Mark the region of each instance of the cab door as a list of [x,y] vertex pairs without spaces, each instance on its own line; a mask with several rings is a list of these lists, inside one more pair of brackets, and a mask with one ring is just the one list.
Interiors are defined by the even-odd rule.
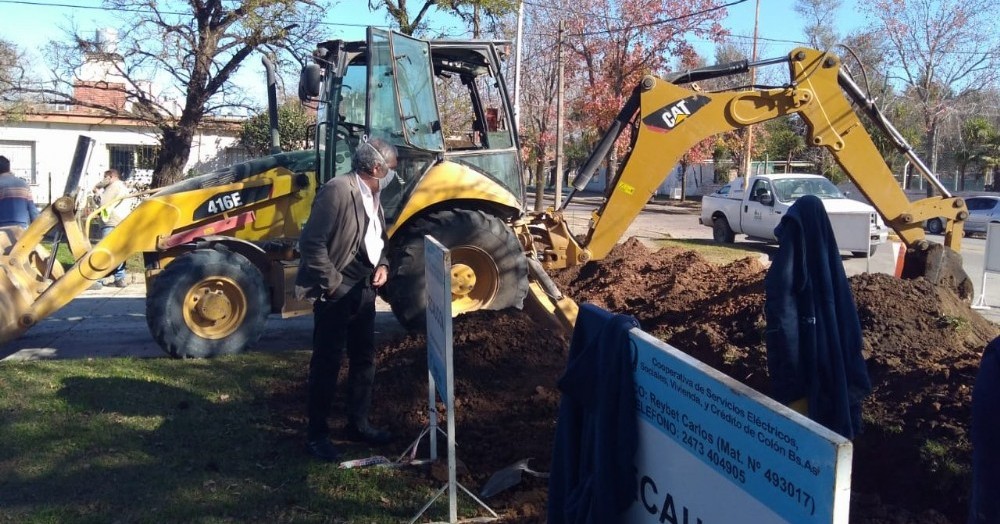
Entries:
[[768,180],[758,179],[754,183],[741,209],[741,227],[744,234],[754,237],[768,239],[774,239],[773,230],[780,220],[780,212],[775,209],[775,198],[773,188]]
[[397,177],[381,190],[381,201],[387,222],[392,224],[419,178],[435,163],[444,150],[444,142],[434,88],[433,75],[429,43],[403,35],[369,27],[368,34],[369,64],[368,83],[368,110],[367,135],[381,138],[395,145],[398,151]]

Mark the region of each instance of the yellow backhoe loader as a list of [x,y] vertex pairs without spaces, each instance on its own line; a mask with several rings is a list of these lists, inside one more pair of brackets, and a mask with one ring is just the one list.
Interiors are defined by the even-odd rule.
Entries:
[[[501,73],[503,42],[422,40],[371,28],[363,42],[330,41],[319,44],[300,78],[299,97],[318,105],[315,145],[304,151],[280,152],[276,139],[269,156],[181,181],[146,198],[111,235],[92,246],[78,223],[75,187],[47,208],[27,230],[0,234],[0,343],[11,340],[73,299],[133,253],[143,252],[147,286],[147,321],[154,339],[173,357],[205,357],[242,351],[258,340],[268,314],[294,315],[309,312],[309,304],[295,301],[290,293],[297,265],[296,242],[318,186],[349,171],[354,148],[367,136],[386,138],[399,148],[398,176],[380,194],[389,226],[390,279],[382,294],[403,326],[420,329],[425,319],[423,237],[430,233],[452,251],[453,313],[521,306],[526,296],[570,326],[575,319],[575,304],[558,291],[545,272],[605,257],[687,148],[713,134],[797,112],[810,126],[810,144],[828,148],[911,250],[906,263],[909,275],[925,274],[969,284],[956,253],[966,212],[963,201],[950,196],[840,67],[837,57],[802,48],[779,60],[789,62],[792,80],[782,88],[706,93],[674,85],[737,72],[763,63],[694,70],[674,79],[644,78],[573,185],[582,190],[622,131],[634,128],[632,148],[582,243],[569,231],[560,210],[526,213],[522,165],[509,95]],[[944,196],[910,203],[902,193],[851,106],[852,101],[882,126]],[[927,244],[919,224],[931,217],[949,217],[944,247]],[[41,244],[52,237],[67,243],[76,263],[65,271]]]
[[[272,119],[272,155],[188,179],[165,188],[146,198],[109,236],[92,246],[78,222],[74,184],[25,231],[7,230],[0,241],[0,343],[11,340],[62,307],[135,252],[143,253],[147,290],[146,317],[152,336],[168,354],[178,357],[204,357],[243,351],[259,338],[269,313],[292,315],[311,312],[310,304],[294,300],[291,292],[297,265],[296,242],[318,186],[350,171],[354,148],[367,136],[385,138],[399,148],[398,175],[381,192],[381,203],[390,227],[391,282],[384,294],[403,325],[418,329],[424,319],[423,237],[431,233],[452,250],[455,312],[520,307],[527,293],[527,259],[509,223],[523,216],[523,170],[506,87],[500,74],[502,41],[424,41],[371,28],[364,42],[329,41],[316,46],[315,63],[304,69],[300,89],[303,98],[319,102],[315,146],[305,151],[279,152],[273,90],[270,94]],[[42,246],[46,237],[67,244],[76,262],[65,271]],[[448,121],[440,118],[438,91],[453,110]]]

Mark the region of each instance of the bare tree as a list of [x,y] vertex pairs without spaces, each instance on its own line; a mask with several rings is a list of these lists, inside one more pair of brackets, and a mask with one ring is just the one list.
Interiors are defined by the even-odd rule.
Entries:
[[996,35],[995,26],[1000,7],[994,0],[879,0],[865,4],[863,8],[888,40],[887,51],[892,61],[890,65],[895,73],[894,79],[902,84],[901,92],[912,99],[919,109],[925,133],[925,155],[933,172],[938,170],[938,135],[942,122],[964,98],[995,85],[999,77],[1000,43]]
[[485,22],[489,27],[489,32],[496,33],[502,31],[501,22],[506,15],[516,10],[518,2],[514,0],[421,0],[417,3],[415,16],[411,14],[411,6],[407,4],[407,0],[369,0],[369,8],[373,10],[383,7],[392,21],[397,24],[400,32],[409,35],[414,35],[427,31],[426,22],[432,7],[453,14],[463,20],[471,30],[474,38],[482,38],[482,27]]
[[12,92],[11,89],[14,79],[19,76],[17,70],[19,69],[20,55],[19,51],[13,43],[0,39],[0,95],[5,97]]
[[809,40],[811,46],[817,49],[826,50],[834,46],[840,39],[835,29],[836,21],[836,13],[842,4],[842,0],[796,0],[794,10],[805,19],[803,30]]
[[[284,51],[301,51],[312,44],[304,40],[321,38],[318,27],[325,6],[314,0],[190,0],[186,2],[147,0],[107,0],[104,5],[108,10],[121,14],[121,25],[116,38],[94,39],[73,31],[69,42],[52,42],[48,55],[53,65],[52,78],[43,84],[21,85],[19,90],[43,95],[49,100],[93,109],[111,116],[127,116],[144,120],[157,130],[161,142],[155,163],[153,179],[154,188],[182,179],[196,131],[205,116],[220,114],[225,108],[248,107],[250,103],[240,90],[231,89],[233,76],[255,51],[272,54]],[[102,96],[85,96],[81,86],[102,90]]]

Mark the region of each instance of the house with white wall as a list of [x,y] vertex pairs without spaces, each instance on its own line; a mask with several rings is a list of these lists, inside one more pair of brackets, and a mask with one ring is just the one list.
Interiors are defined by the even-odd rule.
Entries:
[[[89,163],[79,186],[87,190],[97,183],[109,168],[116,168],[125,175],[127,183],[138,186],[148,185],[151,180],[153,164],[159,143],[153,128],[141,120],[77,111],[42,110],[24,115],[19,121],[0,124],[0,154],[10,159],[13,173],[29,182],[36,204],[46,205],[63,194],[78,137],[84,135],[96,141]],[[202,173],[247,159],[246,153],[238,144],[240,122],[229,120],[210,120],[203,123],[194,138],[190,155],[185,170]]]

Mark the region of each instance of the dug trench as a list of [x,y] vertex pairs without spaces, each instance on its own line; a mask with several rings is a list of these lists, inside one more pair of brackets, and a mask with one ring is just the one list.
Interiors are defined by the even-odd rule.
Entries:
[[[969,494],[971,450],[969,438],[971,391],[983,349],[1000,331],[950,291],[923,280],[900,280],[884,274],[863,274],[849,278],[862,325],[865,356],[874,391],[864,404],[865,431],[854,440],[851,523],[964,523]],[[715,266],[695,252],[670,247],[653,252],[634,237],[616,247],[607,258],[554,275],[561,289],[576,300],[634,316],[647,332],[761,392],[769,392],[763,317],[765,267],[755,257]],[[556,385],[567,361],[568,340],[543,320],[538,322],[521,310],[485,311],[457,317],[454,322],[455,384],[458,457],[469,469],[459,481],[476,491],[492,472],[530,456],[532,469],[548,471],[560,396]],[[423,335],[409,334],[380,345],[376,384],[377,422],[402,435],[416,435],[427,423],[427,382],[426,343]],[[546,481],[526,475],[520,484],[488,500],[507,522],[545,522]]]

